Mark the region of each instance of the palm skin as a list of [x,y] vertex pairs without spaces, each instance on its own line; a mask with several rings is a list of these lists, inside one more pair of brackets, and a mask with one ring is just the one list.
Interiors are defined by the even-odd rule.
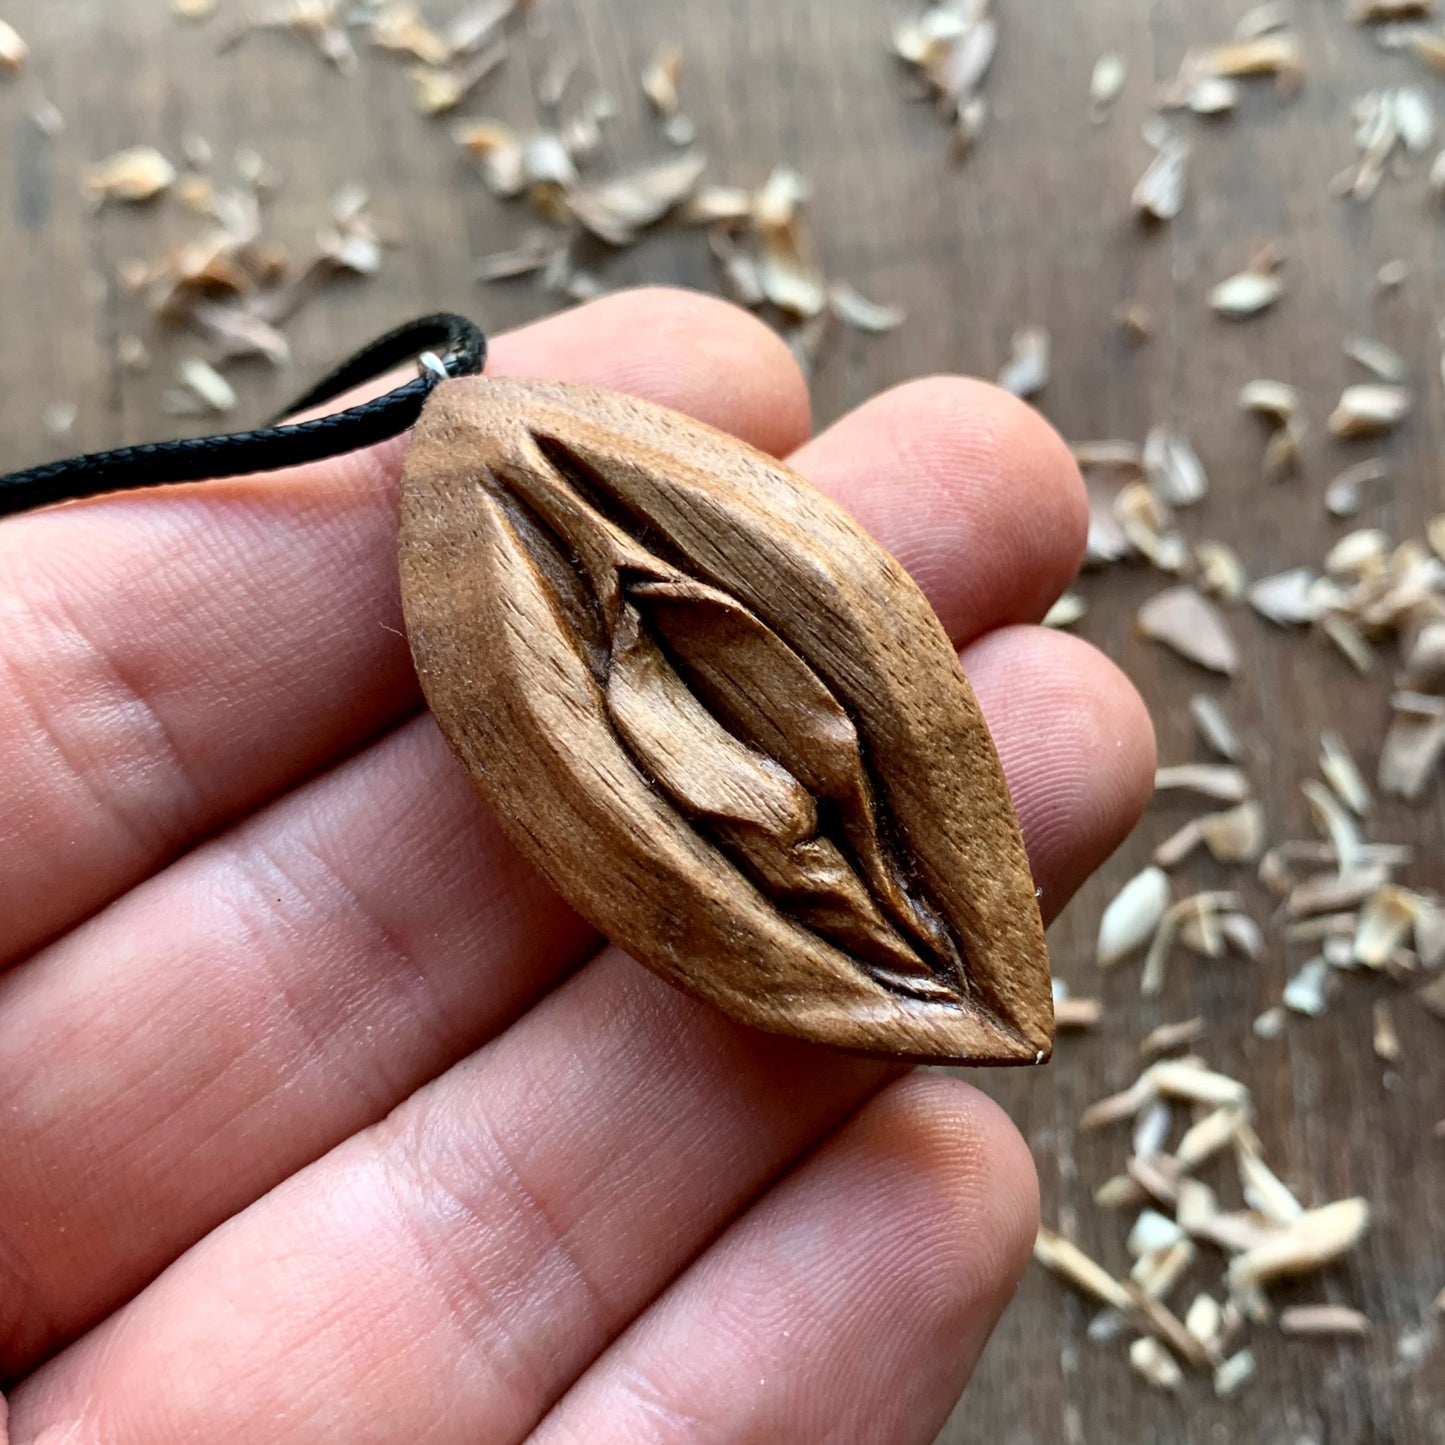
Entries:
[[[303,471],[91,502],[0,523],[0,1380],[9,1381],[9,1445],[500,1444],[929,1442],[961,1391],[1028,1255],[1038,1209],[1032,1160],[1005,1115],[960,1078],[901,1070],[745,1030],[671,989],[596,937],[509,848],[423,712],[401,629],[394,556],[400,443]],[[872,400],[811,441],[805,385],[777,338],[743,312],[686,292],[624,293],[496,340],[491,370],[608,385],[685,411],[781,456],[847,507],[912,571],[959,648],[1004,760],[1047,913],[1053,913],[1129,829],[1152,784],[1153,739],[1142,704],[1112,664],[1079,641],[1034,626],[1077,567],[1087,518],[1069,453],[1036,415],[989,386],[948,377],[912,382]]]

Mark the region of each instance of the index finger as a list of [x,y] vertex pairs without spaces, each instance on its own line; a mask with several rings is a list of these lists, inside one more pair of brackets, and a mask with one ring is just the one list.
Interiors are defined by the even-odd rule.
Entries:
[[[14,961],[130,888],[196,841],[352,750],[420,705],[397,596],[395,496],[405,438],[366,451],[273,476],[185,487],[21,516],[0,524],[0,749],[6,761],[0,793],[0,966]],[[492,371],[604,385],[668,405],[780,454],[799,444],[810,427],[806,386],[782,342],[758,320],[713,298],[678,291],[647,290],[621,294],[495,340]]]

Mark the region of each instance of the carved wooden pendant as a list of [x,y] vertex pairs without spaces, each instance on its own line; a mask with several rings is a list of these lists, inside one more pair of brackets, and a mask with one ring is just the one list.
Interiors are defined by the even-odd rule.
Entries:
[[772,458],[683,416],[614,393],[559,384],[470,378],[441,384],[416,427],[404,477],[400,554],[403,605],[420,680],[440,727],[505,829],[578,911],[647,966],[745,1023],[853,1050],[936,1061],[1033,1064],[1051,1053],[1053,1020],[1047,956],[1033,882],[996,751],[952,647],[927,602],[899,565],[829,500]]

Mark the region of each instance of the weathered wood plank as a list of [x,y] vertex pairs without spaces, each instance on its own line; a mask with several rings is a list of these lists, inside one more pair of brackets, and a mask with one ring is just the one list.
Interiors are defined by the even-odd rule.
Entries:
[[[1442,506],[1445,403],[1437,368],[1442,246],[1421,178],[1389,179],[1368,209],[1330,199],[1326,185],[1351,154],[1349,99],[1369,85],[1417,78],[1441,101],[1440,82],[1379,51],[1330,4],[1296,5],[1311,76],[1292,102],[1253,82],[1238,117],[1216,124],[1180,121],[1195,143],[1191,201],[1176,225],[1147,237],[1131,222],[1126,197],[1149,155],[1138,135],[1156,80],[1172,74],[1187,44],[1222,36],[1247,3],[1203,8],[1186,0],[1005,3],[986,138],[965,166],[950,166],[943,129],[883,50],[889,13],[865,0],[639,0],[620,14],[603,0],[570,0],[553,12],[595,78],[625,102],[608,144],[617,155],[638,155],[653,133],[635,95],[637,69],[659,39],[677,38],[690,58],[684,97],[719,177],[754,182],[787,159],[816,182],[815,223],[830,270],[912,313],[907,327],[882,339],[846,337],[825,357],[815,383],[821,421],[906,376],[938,370],[995,373],[1017,324],[1044,321],[1054,333],[1055,364],[1043,408],[1068,436],[1137,435],[1167,417],[1194,435],[1214,483],[1188,530],[1235,544],[1253,575],[1320,558],[1337,531],[1319,501],[1325,480],[1355,453],[1325,444],[1322,419],[1351,372],[1338,347],[1350,330],[1376,333],[1407,356],[1422,400],[1416,420],[1385,448],[1396,480],[1387,502],[1364,516],[1403,536]],[[1075,1136],[1079,1109],[1132,1075],[1134,1042],[1154,1023],[1200,1011],[1211,1021],[1206,1055],[1254,1087],[1262,1136],[1281,1174],[1312,1203],[1358,1191],[1377,1202],[1377,1222],[1358,1259],[1284,1298],[1331,1298],[1361,1306],[1378,1324],[1368,1343],[1312,1344],[1256,1335],[1261,1379],[1234,1402],[1215,1403],[1201,1383],[1178,1402],[1155,1396],[1130,1374],[1120,1349],[1086,1342],[1088,1310],[1035,1270],[1029,1274],[946,1441],[1296,1441],[1422,1445],[1445,1434],[1445,1348],[1428,1332],[1429,1301],[1445,1280],[1445,1239],[1435,1214],[1445,1181],[1445,1149],[1428,1134],[1445,1101],[1440,1025],[1402,999],[1397,1009],[1406,1062],[1387,1072],[1368,1048],[1374,984],[1346,979],[1333,1012],[1265,1044],[1247,1028],[1299,961],[1274,944],[1262,965],[1176,963],[1163,999],[1140,1006],[1132,968],[1099,978],[1088,959],[1099,905],[1183,813],[1163,803],[1054,931],[1058,972],[1111,1007],[1099,1036],[1064,1040],[1050,1071],[989,1081],[1035,1146],[1046,1211],[1109,1265],[1123,1266],[1123,1227],[1093,1211],[1089,1196],[1123,1154],[1115,1136]],[[80,165],[122,144],[147,140],[174,151],[193,129],[224,150],[254,146],[285,174],[274,203],[277,231],[301,248],[336,186],[363,179],[401,244],[376,282],[336,288],[297,321],[297,374],[257,374],[243,387],[248,415],[260,418],[295,390],[299,377],[404,315],[442,305],[471,310],[495,330],[548,308],[528,282],[476,290],[470,258],[514,240],[531,218],[486,196],[437,128],[412,114],[400,68],[372,60],[348,83],[284,37],[258,37],[220,61],[213,28],[180,29],[154,0],[11,0],[6,13],[34,45],[32,76],[0,87],[0,255],[0,434],[4,465],[178,430],[158,407],[165,376],[130,377],[115,366],[114,339],[139,321],[115,284],[116,265],[186,227],[172,212],[90,214],[73,181]],[[1383,728],[1386,678],[1360,680],[1330,651],[1239,617],[1247,667],[1225,695],[1247,741],[1246,764],[1278,829],[1308,826],[1297,782],[1311,773],[1319,727],[1333,724],[1372,767]],[[1158,582],[1125,572],[1085,582],[1092,612],[1081,630],[1118,659],[1152,703],[1166,761],[1192,755],[1183,701],[1202,679],[1132,634],[1132,612]],[[1301,387],[1313,426],[1306,479],[1267,487],[1257,480],[1262,436],[1235,408],[1239,385],[1263,374]],[[1289,247],[1289,295],[1270,316],[1230,328],[1207,311],[1207,288],[1276,236]],[[606,281],[714,284],[700,237],[666,233],[610,260]],[[1438,783],[1424,806],[1381,805],[1371,830],[1420,849],[1412,882],[1441,886],[1445,801]],[[1107,125],[1086,123],[1088,69],[1105,48],[1128,55],[1130,84]],[[511,64],[472,107],[524,121],[532,109],[525,65]],[[1121,339],[1113,313],[1132,297],[1152,308],[1156,339],[1137,349]],[[22,118],[37,83],[63,107],[68,128],[48,141]],[[56,398],[79,403],[77,430],[66,444],[44,436],[39,411]],[[1375,269],[1399,256],[1412,270],[1398,294],[1376,294]],[[171,367],[182,344],[170,341],[157,354]]]

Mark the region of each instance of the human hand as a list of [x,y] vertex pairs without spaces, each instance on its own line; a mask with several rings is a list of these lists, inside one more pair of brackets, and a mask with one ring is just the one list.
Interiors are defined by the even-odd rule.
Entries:
[[[402,632],[396,566],[398,444],[288,474],[107,499],[0,523],[0,1226],[0,1380],[11,1380],[11,1445],[363,1445],[917,1443],[931,1440],[963,1387],[1028,1255],[1036,1220],[1036,1182],[1026,1146],[1001,1111],[959,1078],[903,1071],[744,1029],[672,989],[594,936],[507,845],[424,713]],[[991,387],[951,378],[914,382],[878,397],[811,442],[804,383],[777,337],[743,313],[698,295],[626,293],[496,340],[491,371],[603,384],[679,408],[784,457],[853,512],[911,571],[957,644],[999,747],[1049,915],[1124,836],[1152,787],[1153,739],[1142,703],[1110,662],[1078,640],[1032,626],[1074,573],[1087,521],[1069,454],[1036,415]]]

